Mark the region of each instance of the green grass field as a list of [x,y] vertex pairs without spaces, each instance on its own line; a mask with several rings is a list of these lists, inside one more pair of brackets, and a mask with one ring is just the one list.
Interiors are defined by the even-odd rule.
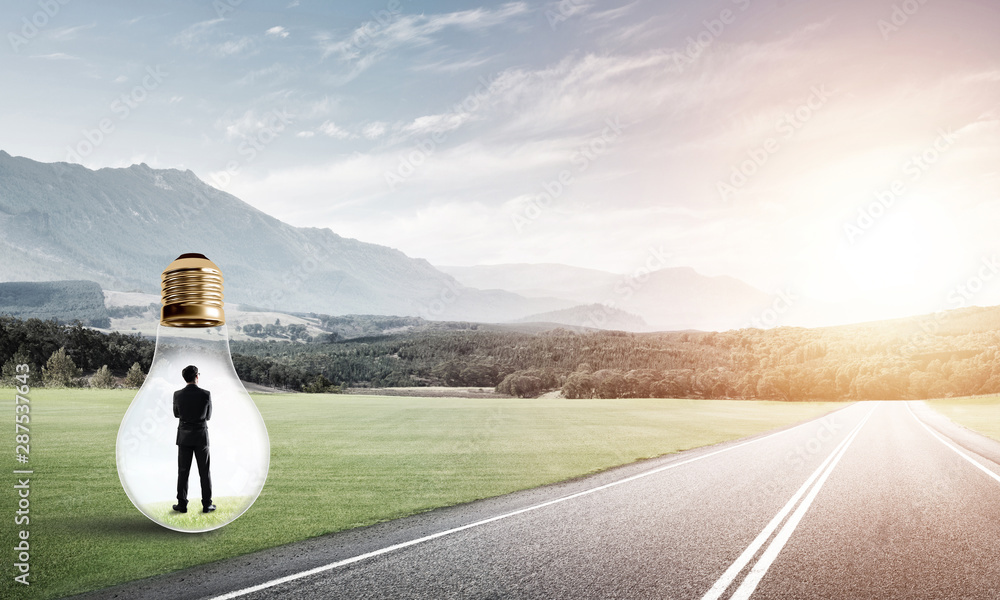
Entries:
[[926,401],[928,405],[946,416],[956,423],[985,435],[1000,442],[1000,396],[979,396],[930,400]]
[[[31,391],[31,525],[31,586],[13,583],[16,497],[14,493],[14,438],[8,437],[6,492],[2,494],[2,544],[8,576],[0,580],[0,598],[51,598],[104,587],[328,533],[570,478],[645,458],[750,435],[816,417],[844,404],[704,400],[662,400],[464,399],[329,395],[258,395],[254,397],[267,424],[271,443],[271,464],[267,482],[257,502],[237,520],[223,528],[203,534],[178,533],[155,524],[133,507],[120,485],[115,464],[115,435],[135,391],[37,389]],[[8,431],[13,431],[13,390],[0,389]]]
[[[175,512],[172,507],[177,502],[175,500],[158,503],[147,507],[149,511],[155,518],[168,525],[186,531],[207,529],[211,527],[218,527],[236,516],[236,503],[240,503],[241,507],[246,505],[244,499],[237,497],[214,497],[218,509],[208,514],[202,514],[202,507],[197,498],[191,503],[186,513]],[[197,487],[194,491],[197,495]]]

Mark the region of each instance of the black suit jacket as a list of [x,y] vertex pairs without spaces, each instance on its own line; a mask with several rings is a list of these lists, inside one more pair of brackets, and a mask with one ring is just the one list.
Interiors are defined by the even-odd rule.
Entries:
[[190,383],[182,389],[175,392],[173,398],[173,410],[174,416],[180,419],[177,432],[176,444],[182,446],[205,447],[209,446],[207,422],[211,417],[212,408],[210,392],[199,387],[195,383]]

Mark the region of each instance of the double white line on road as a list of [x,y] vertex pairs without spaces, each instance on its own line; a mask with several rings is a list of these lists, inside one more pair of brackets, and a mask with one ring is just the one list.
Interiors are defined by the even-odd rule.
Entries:
[[827,479],[847,449],[878,405],[877,402],[868,413],[812,474],[801,487],[703,597],[702,600],[718,600],[733,583],[736,578],[753,559],[800,499],[805,498],[777,534],[730,598],[732,600],[745,600],[750,597],[769,568],[785,545]]
[[596,487],[517,510],[390,546],[272,580],[256,585],[210,598],[207,600],[229,600],[317,574],[335,569],[439,538],[560,503],[640,479],[747,445],[789,432],[814,421],[808,421],[795,426],[729,446],[688,459],[675,462]]

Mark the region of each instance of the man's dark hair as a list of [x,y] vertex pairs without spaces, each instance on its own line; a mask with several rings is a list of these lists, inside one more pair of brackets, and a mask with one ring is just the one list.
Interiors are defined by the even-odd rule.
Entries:
[[182,370],[182,375],[186,383],[193,383],[195,379],[199,374],[197,367],[193,365],[189,365]]

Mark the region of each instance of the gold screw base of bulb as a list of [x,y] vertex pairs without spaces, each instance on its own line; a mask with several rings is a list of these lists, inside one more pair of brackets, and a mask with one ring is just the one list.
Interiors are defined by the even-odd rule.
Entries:
[[166,268],[161,276],[162,292],[161,325],[176,327],[213,327],[225,324],[225,318],[223,306],[223,277],[218,267],[203,255],[190,253],[181,255]]

